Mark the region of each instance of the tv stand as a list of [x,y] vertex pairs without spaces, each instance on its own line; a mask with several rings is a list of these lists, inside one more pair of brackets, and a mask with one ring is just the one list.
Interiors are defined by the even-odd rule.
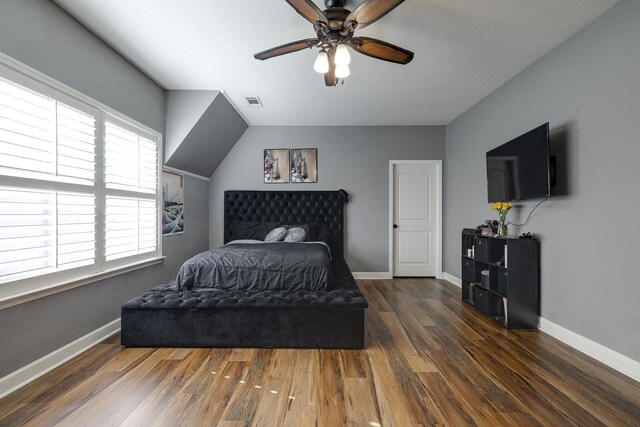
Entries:
[[[539,299],[539,241],[535,239],[506,238],[491,236],[484,236],[477,234],[475,229],[463,229],[462,234],[462,301],[475,307],[481,312],[507,328],[526,329],[538,329]],[[468,250],[474,248],[474,257],[468,257]],[[481,273],[488,270],[488,276]]]

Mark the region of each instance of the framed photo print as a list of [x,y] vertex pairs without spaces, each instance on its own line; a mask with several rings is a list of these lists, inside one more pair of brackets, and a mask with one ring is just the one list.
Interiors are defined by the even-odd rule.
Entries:
[[297,148],[295,149],[291,149],[291,161],[290,165],[291,173],[291,183],[318,183],[318,177],[317,154],[317,148]]
[[289,149],[264,149],[264,183],[290,183],[289,162]]
[[163,183],[162,232],[163,236],[179,234],[184,233],[184,175],[163,169],[162,175]]

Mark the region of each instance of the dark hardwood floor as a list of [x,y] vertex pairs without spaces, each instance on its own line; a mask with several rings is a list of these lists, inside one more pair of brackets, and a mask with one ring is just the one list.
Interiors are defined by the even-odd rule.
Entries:
[[0,401],[0,426],[39,426],[58,425],[81,426],[277,425],[308,426],[361,425],[365,426],[454,425],[508,426],[547,425],[605,426],[640,425],[640,384],[538,331],[507,331],[459,301],[459,289],[443,281],[424,279],[398,279],[387,281],[358,281],[370,304],[366,321],[368,349],[359,351],[264,349],[126,349],[119,347],[119,335],[111,338]]

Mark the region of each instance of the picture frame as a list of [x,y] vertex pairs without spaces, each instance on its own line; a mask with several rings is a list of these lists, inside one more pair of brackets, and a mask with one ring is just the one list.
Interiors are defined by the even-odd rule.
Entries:
[[162,236],[176,235],[184,233],[184,175],[173,171],[163,169],[162,174],[163,195],[162,216]]
[[291,183],[318,183],[318,152],[317,148],[292,148],[290,155]]
[[275,184],[290,183],[290,149],[275,148],[273,149],[264,149],[263,154],[263,158],[264,184]]

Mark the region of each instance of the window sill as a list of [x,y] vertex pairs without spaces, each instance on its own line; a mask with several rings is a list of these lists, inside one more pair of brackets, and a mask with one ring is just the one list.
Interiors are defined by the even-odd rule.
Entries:
[[137,262],[109,269],[96,274],[88,275],[75,279],[46,286],[33,290],[27,292],[8,295],[0,297],[0,310],[41,298],[82,286],[100,281],[137,270],[162,263],[165,256]]

